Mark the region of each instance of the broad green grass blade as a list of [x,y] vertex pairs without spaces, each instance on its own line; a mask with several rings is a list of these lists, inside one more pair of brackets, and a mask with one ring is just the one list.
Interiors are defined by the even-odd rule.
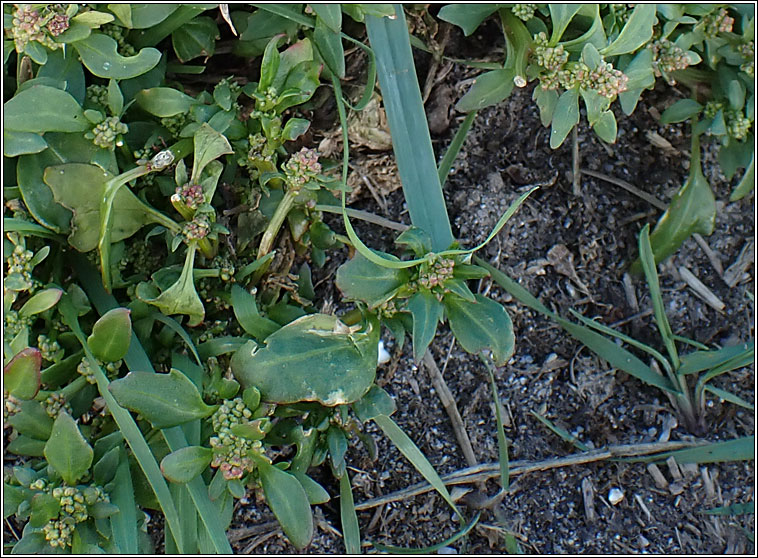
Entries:
[[370,42],[376,57],[378,74],[398,168],[412,223],[431,235],[433,250],[438,252],[449,247],[454,239],[450,225],[437,169],[435,157],[420,91],[410,44],[408,31],[402,5],[395,4],[395,18],[366,17],[366,26]]
[[655,262],[649,236],[649,223],[640,231],[639,242],[640,259],[648,285],[653,305],[656,322],[674,369],[678,369],[680,365],[679,357],[676,349],[672,331],[666,315],[661,293]]
[[471,521],[453,536],[439,543],[423,548],[407,548],[389,545],[385,545],[375,542],[370,543],[377,549],[382,552],[386,552],[392,554],[408,554],[412,555],[423,554],[433,554],[441,548],[452,544],[469,533],[478,522],[482,511],[478,511]]
[[131,475],[125,450],[121,447],[119,451],[119,461],[113,481],[113,488],[110,494],[111,498],[111,503],[119,508],[119,513],[110,517],[110,521],[113,535],[113,541],[123,554],[138,554],[138,542],[137,511]]
[[340,480],[340,510],[344,541],[347,554],[360,554],[361,547],[360,542],[360,531],[357,516],[354,505],[351,483],[347,471]]
[[628,459],[635,462],[664,462],[669,456],[674,456],[678,464],[689,463],[709,463],[752,460],[755,456],[755,435],[722,442],[711,443],[701,446],[668,452],[655,455]]
[[493,401],[495,408],[499,458],[499,462],[501,482],[502,489],[507,492],[509,489],[509,473],[510,475],[507,439],[504,430],[501,412],[501,405],[492,365],[487,357],[480,355],[481,360],[485,363],[489,373],[491,385]]
[[594,320],[585,317],[573,309],[569,309],[570,313],[586,325],[596,330],[619,339],[651,355],[662,364],[669,374],[672,372],[670,363],[661,353],[651,347]]
[[444,184],[455,160],[475,119],[478,111],[473,111],[468,113],[452,140],[443,158],[438,167],[438,173],[440,184]]
[[530,414],[536,418],[546,426],[546,427],[565,441],[573,445],[581,451],[590,451],[590,448],[573,435],[564,429],[559,427],[545,417],[534,411],[530,411]]
[[686,354],[682,358],[680,367],[677,373],[683,375],[692,374],[719,367],[728,361],[742,354],[748,353],[751,349],[752,343],[746,343],[732,346],[727,346],[717,350],[710,350],[698,351]]
[[[186,485],[192,499],[210,540],[216,553],[221,554],[233,554],[232,549],[226,537],[225,528],[221,523],[217,508],[210,500],[207,487],[200,476]],[[75,267],[79,280],[95,308],[101,315],[110,310],[119,306],[115,298],[111,295],[106,293],[101,283],[97,280],[98,274],[89,264],[83,255],[76,255],[75,260]],[[136,335],[133,335],[129,349],[124,359],[130,370],[154,371],[150,360],[140,343]],[[180,426],[161,430],[171,452],[175,451],[189,445]],[[117,407],[126,414],[131,422],[131,416],[123,408]],[[162,475],[158,468],[158,473],[163,481]],[[151,452],[150,457],[156,462]],[[132,425],[137,428],[132,420]]]
[[373,419],[385,434],[418,471],[440,494],[462,520],[464,519],[460,511],[455,504],[443,482],[433,467],[413,441],[408,436],[392,419],[385,415],[378,415]]
[[740,397],[725,390],[712,386],[706,385],[703,390],[711,393],[724,400],[750,410],[754,412],[755,406]]
[[695,401],[702,403],[703,397],[703,391],[706,387],[707,382],[720,375],[730,371],[750,365],[754,362],[754,347],[750,347],[748,351],[741,353],[709,371],[701,376],[698,380],[695,387]]

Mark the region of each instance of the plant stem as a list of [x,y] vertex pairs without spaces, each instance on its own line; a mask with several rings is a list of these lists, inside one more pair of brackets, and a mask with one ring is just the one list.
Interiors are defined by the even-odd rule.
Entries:
[[291,190],[286,192],[278,205],[262,237],[257,254],[257,258],[261,258],[271,251],[275,239],[287,215],[293,206],[297,192]]

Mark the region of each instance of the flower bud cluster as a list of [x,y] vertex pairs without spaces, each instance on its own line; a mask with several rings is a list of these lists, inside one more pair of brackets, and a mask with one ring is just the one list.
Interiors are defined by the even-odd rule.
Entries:
[[248,149],[247,157],[238,161],[241,166],[245,166],[252,170],[259,170],[262,168],[270,168],[273,170],[275,162],[275,151],[261,133],[252,134],[248,137],[249,151]]
[[438,258],[429,264],[422,265],[419,276],[419,281],[420,285],[427,289],[431,289],[436,286],[441,284],[448,279],[452,277],[455,260],[446,258]]
[[31,262],[35,254],[21,245],[16,245],[6,262],[8,270],[6,275],[18,275],[26,286],[25,289],[30,292],[34,292],[40,283],[32,275],[33,267]]
[[250,457],[250,453],[256,453],[262,456],[265,450],[260,440],[251,440],[234,435],[231,430],[234,425],[252,422],[253,411],[247,407],[240,396],[232,400],[225,400],[212,417],[212,425],[216,435],[210,438],[210,442],[214,455],[211,466],[220,469],[225,479],[238,479],[255,469],[255,461]]
[[741,111],[733,110],[729,110],[726,115],[727,129],[727,134],[731,137],[737,140],[743,140],[748,136],[752,123]]
[[125,255],[119,262],[119,268],[122,272],[129,267],[136,272],[149,273],[161,264],[161,257],[159,253],[153,250],[149,242],[145,241],[143,242],[134,242],[128,244]]
[[59,49],[62,45],[54,41],[53,37],[58,36],[69,27],[68,16],[61,12],[58,6],[43,7],[39,5],[17,4],[13,13],[10,29],[6,31],[14,41],[17,52],[23,52],[27,44],[31,41],[36,41],[53,50]]
[[251,117],[259,119],[265,117],[273,118],[276,115],[275,110],[275,106],[278,101],[278,94],[275,88],[269,87],[262,98],[256,98],[256,108],[251,113]]
[[754,68],[755,62],[754,41],[750,40],[739,47],[739,51],[746,60],[740,67],[740,70],[746,73],[749,77],[754,78],[755,74]]
[[46,412],[52,419],[56,419],[62,410],[66,410],[70,415],[71,411],[71,408],[63,394],[58,392],[53,392],[45,400],[43,404]]
[[234,280],[235,267],[230,258],[218,255],[211,261],[211,267],[215,267],[220,269],[220,278],[224,283],[233,282]]
[[715,38],[720,32],[724,33],[733,31],[734,18],[728,16],[726,8],[720,8],[718,12],[709,14],[703,17],[700,24],[703,26],[703,32],[707,38]]
[[91,131],[86,133],[85,136],[87,139],[91,139],[96,146],[107,149],[112,149],[116,146],[123,146],[123,141],[119,136],[128,133],[128,126],[120,121],[119,117],[108,117],[94,127]]
[[136,49],[129,43],[126,40],[123,28],[110,22],[100,27],[100,31],[114,39],[118,45],[117,49],[119,54],[123,56],[128,57],[136,55],[137,53]]
[[589,78],[590,88],[594,89],[599,94],[609,99],[613,99],[620,93],[627,90],[628,77],[619,70],[614,69],[611,63],[604,62],[600,62],[595,70],[590,73]]
[[708,119],[711,119],[715,117],[719,111],[724,111],[725,107],[724,103],[719,101],[709,101],[706,105],[703,111],[704,116]]
[[16,311],[12,309],[4,313],[4,335],[6,339],[11,340],[22,330],[31,326],[32,322],[32,318],[29,316],[22,316]]
[[[94,374],[90,361],[87,357],[83,357],[77,368],[77,372],[85,377],[89,383],[96,384],[96,380]],[[97,360],[98,365],[105,371],[106,375],[110,380],[116,377],[120,369],[123,362],[122,360],[112,362],[104,363],[98,359]]]
[[569,54],[565,51],[564,47],[560,45],[553,47],[548,46],[548,40],[547,36],[544,32],[540,32],[534,38],[535,47],[534,48],[534,53],[536,57],[537,64],[541,67],[545,69],[551,74],[557,72],[562,69],[568,60]]
[[391,318],[397,314],[400,310],[397,306],[395,299],[390,299],[380,305],[377,309],[380,317],[387,318]]
[[62,357],[64,353],[57,341],[50,341],[47,335],[42,334],[37,337],[37,346],[41,353],[42,359],[49,362],[58,362]]
[[511,10],[513,14],[524,22],[529,21],[533,17],[536,10],[537,6],[536,4],[515,4],[511,6]]
[[193,240],[198,240],[206,237],[210,231],[211,224],[208,218],[205,214],[197,214],[193,220],[185,223],[182,228],[181,232],[186,242]]
[[178,138],[182,130],[190,121],[190,117],[188,113],[180,113],[173,116],[160,118],[161,125],[165,127],[173,136]]
[[104,107],[108,107],[108,87],[101,85],[93,84],[86,87],[86,98],[93,103]]
[[[41,488],[46,492],[50,494],[59,501],[60,507],[59,514],[42,527],[45,538],[51,546],[60,548],[71,547],[73,532],[77,523],[81,523],[90,518],[88,507],[99,502],[109,502],[109,497],[100,486],[88,486],[81,490],[77,487],[63,486],[52,488]],[[42,487],[46,484],[41,478],[31,484],[32,488]]]
[[309,182],[317,178],[320,173],[322,168],[318,160],[318,154],[316,150],[311,149],[304,147],[298,152],[292,155],[288,161],[282,166],[285,174],[285,180],[290,190],[296,192]]
[[6,390],[3,395],[4,399],[3,415],[5,420],[16,414],[21,411],[21,401],[12,395]]
[[177,187],[174,194],[171,199],[172,202],[180,202],[192,210],[197,210],[204,202],[205,200],[201,184],[196,184],[187,183]]
[[657,77],[665,76],[670,85],[677,83],[667,75],[674,71],[686,69],[690,65],[690,61],[689,57],[685,51],[674,43],[666,39],[661,39],[648,46],[653,52],[653,66],[654,72]]
[[[228,322],[219,320],[215,320],[213,323],[208,325],[205,330],[197,339],[196,343],[198,344],[206,342],[211,340],[217,336],[223,335],[227,328]],[[212,297],[211,290],[212,283],[206,282],[204,278],[201,282],[201,287],[198,288],[198,292],[206,301],[211,300]]]

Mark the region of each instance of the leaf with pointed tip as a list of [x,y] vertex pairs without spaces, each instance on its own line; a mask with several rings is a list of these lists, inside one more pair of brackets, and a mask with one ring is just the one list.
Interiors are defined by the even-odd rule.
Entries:
[[91,350],[96,357],[104,362],[115,362],[122,359],[126,354],[130,345],[132,332],[130,316],[131,311],[125,308],[114,308],[105,314],[94,324],[92,333],[88,338],[87,342]]
[[491,349],[496,364],[500,366],[504,365],[513,353],[515,340],[512,322],[504,307],[496,302],[476,293],[474,303],[455,295],[446,295],[444,300],[445,308],[450,326],[456,338],[463,348],[469,353],[476,354],[485,349]]
[[197,477],[208,467],[213,457],[213,451],[208,448],[197,446],[187,446],[171,453],[164,457],[160,464],[161,471],[166,478],[173,482],[182,484],[187,483]]
[[342,265],[337,269],[336,282],[337,286],[346,298],[365,302],[372,308],[386,301],[393,291],[408,281],[409,275],[407,270],[384,267],[376,264],[357,253],[353,258]]
[[413,350],[415,362],[419,362],[436,334],[437,326],[443,315],[444,306],[431,291],[425,290],[421,290],[410,298],[407,306],[413,317]]
[[85,475],[91,466],[94,454],[93,450],[81,433],[74,419],[66,411],[61,411],[54,423],[50,437],[45,446],[44,455],[48,462],[61,476],[66,484],[75,485],[79,479]]
[[19,311],[19,314],[26,317],[41,313],[51,308],[57,304],[63,292],[63,289],[53,288],[49,288],[36,293],[23,305]]
[[16,398],[24,400],[29,400],[34,398],[38,393],[40,386],[41,354],[39,350],[35,348],[30,347],[23,350],[12,358],[4,368],[3,375],[3,388]]

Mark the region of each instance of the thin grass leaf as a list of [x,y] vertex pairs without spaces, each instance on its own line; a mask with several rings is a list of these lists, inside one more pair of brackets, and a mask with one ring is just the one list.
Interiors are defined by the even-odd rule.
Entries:
[[355,510],[351,484],[347,471],[340,479],[340,510],[343,535],[347,554],[360,554],[361,547],[360,540],[360,533],[357,515]]
[[676,341],[687,344],[702,350],[711,350],[711,348],[706,345],[691,339],[675,334],[671,337]]
[[536,418],[546,426],[546,427],[565,441],[573,445],[581,451],[590,451],[590,448],[573,435],[564,429],[556,425],[550,420],[536,412],[530,410],[530,414]]
[[373,95],[376,82],[377,71],[376,66],[376,58],[372,49],[361,42],[343,33],[341,37],[355,44],[365,52],[368,58],[367,75],[367,79],[365,88],[361,98],[355,106],[350,105],[345,99],[344,103],[352,110],[357,111],[362,111],[369,103]]
[[754,347],[750,347],[750,349],[728,360],[700,377],[697,382],[695,388],[695,401],[703,403],[703,391],[706,387],[707,382],[720,375],[730,371],[750,365],[754,362]]
[[430,554],[434,553],[441,548],[452,544],[469,533],[478,522],[482,511],[478,511],[471,521],[466,525],[457,533],[451,537],[439,543],[423,548],[407,548],[389,545],[385,545],[375,542],[370,542],[376,549],[382,552],[386,552],[392,554]]
[[435,252],[449,247],[454,240],[437,171],[435,157],[421,95],[402,4],[395,4],[395,18],[366,16],[366,26],[370,42],[376,56],[378,74],[398,168],[412,223],[430,234]]
[[741,398],[738,396],[727,391],[707,384],[703,390],[711,393],[724,400],[753,411],[755,409],[754,405]]
[[225,336],[216,338],[201,344],[198,347],[198,352],[202,360],[203,359],[207,359],[213,356],[217,356],[236,351],[246,343],[250,341],[250,339],[242,337]]
[[110,517],[111,528],[113,535],[113,541],[123,554],[135,554],[139,553],[138,544],[137,507],[134,497],[134,492],[130,470],[125,450],[121,446],[119,450],[119,461],[113,481],[113,488],[110,492],[110,501],[119,508],[119,512]]
[[498,442],[499,462],[502,489],[507,492],[509,489],[509,462],[507,440],[504,430],[501,412],[501,405],[496,383],[493,368],[490,359],[480,354],[480,358],[485,364],[488,370],[490,377],[493,401],[495,409]]
[[275,256],[276,252],[277,251],[273,250],[262,257],[257,259],[243,267],[235,274],[235,278],[238,282],[242,282],[244,279],[267,263]]
[[494,281],[523,304],[549,317],[553,318],[557,315],[550,310],[527,290],[510,277],[481,258],[476,255],[474,259],[477,265],[483,267],[489,271]]
[[159,312],[155,312],[149,317],[164,324],[180,336],[195,359],[198,365],[203,366],[196,348],[191,338],[181,325],[174,319]]
[[60,237],[52,231],[40,225],[20,219],[4,217],[3,222],[3,230],[6,232],[20,232],[43,238],[55,240],[60,242]]
[[716,369],[732,359],[740,355],[749,353],[752,344],[745,343],[737,345],[727,346],[717,350],[713,350],[697,351],[683,356],[680,368],[676,371],[679,375],[685,375]]
[[649,223],[640,231],[639,242],[640,259],[648,285],[654,310],[657,325],[662,337],[665,346],[674,369],[678,369],[680,365],[679,357],[675,345],[672,331],[666,315],[661,293],[655,262],[649,236]]
[[315,18],[302,14],[302,9],[300,5],[274,4],[250,4],[253,6],[266,11],[290,20],[309,28],[315,28]]
[[709,463],[752,460],[755,456],[755,435],[726,441],[711,443],[700,446],[667,452],[649,456],[637,457],[625,459],[634,462],[663,462],[670,457],[673,456],[679,464],[688,463]]
[[443,498],[451,507],[458,516],[463,520],[463,516],[451,497],[443,482],[433,467],[413,441],[410,438],[391,418],[385,415],[379,415],[372,418],[392,442],[399,450],[411,463],[416,469],[440,494]]
[[672,373],[671,365],[665,357],[661,353],[649,346],[594,320],[585,317],[573,309],[569,309],[570,313],[585,324],[594,329],[608,335],[613,336],[649,354],[658,360],[664,367],[668,373]]
[[453,163],[460,151],[467,135],[477,115],[477,111],[469,112],[457,131],[450,144],[438,167],[438,174],[440,183],[444,185]]
[[738,503],[709,509],[702,512],[703,514],[716,515],[723,515],[728,516],[754,514],[754,502]]

